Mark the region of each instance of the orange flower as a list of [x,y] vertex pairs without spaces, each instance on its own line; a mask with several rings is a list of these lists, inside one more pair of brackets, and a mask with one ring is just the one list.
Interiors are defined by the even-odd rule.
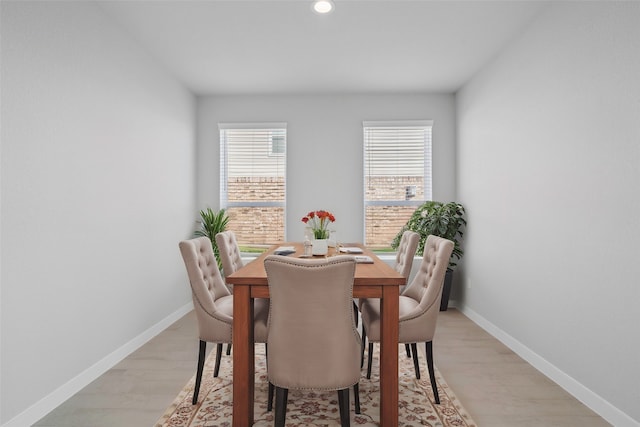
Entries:
[[335,222],[335,216],[329,212],[324,210],[310,211],[306,216],[302,218],[302,222],[309,225],[312,229],[314,233],[314,238],[319,239],[325,239],[329,237],[329,231],[327,228],[330,223]]

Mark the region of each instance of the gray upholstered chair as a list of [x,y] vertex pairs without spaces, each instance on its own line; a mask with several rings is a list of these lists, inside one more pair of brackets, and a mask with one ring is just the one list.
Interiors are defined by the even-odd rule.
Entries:
[[268,326],[268,347],[267,362],[269,383],[276,387],[275,425],[284,427],[288,389],[325,391],[338,390],[341,426],[349,426],[349,388],[354,387],[356,413],[360,413],[358,387],[360,376],[360,337],[354,323],[352,297],[356,262],[352,256],[337,256],[322,260],[294,258],[274,255],[270,255],[265,260],[271,302]]
[[[403,233],[397,250],[394,268],[397,272],[403,275],[408,284],[408,282],[412,269],[414,259],[420,239],[420,234],[409,230],[408,230]],[[363,332],[362,353],[362,362],[364,359],[365,335]],[[362,305],[366,299],[361,298],[358,302],[358,309],[362,311]],[[407,357],[411,357],[409,346],[409,344],[406,344]]]
[[[436,403],[440,403],[434,375],[432,342],[435,331],[442,293],[444,278],[454,246],[452,241],[435,236],[429,235],[425,244],[424,253],[420,269],[412,281],[405,289],[400,297],[399,306],[399,343],[411,343],[416,377],[420,377],[416,342],[425,342],[428,369]],[[367,372],[367,378],[370,378],[371,373],[373,342],[380,342],[380,299],[368,299],[362,303],[362,317],[363,327],[369,340],[369,352]]]
[[[199,237],[190,240],[180,241],[179,246],[186,268],[191,288],[194,307],[198,323],[200,341],[196,381],[192,403],[196,405],[198,396],[205,359],[207,342],[217,343],[216,361],[213,376],[218,377],[223,343],[231,343],[232,339],[233,305],[233,297],[225,285],[219,270],[217,264],[210,239],[206,237]],[[266,331],[268,315],[268,305],[264,299],[261,303],[256,301],[254,305],[254,334],[256,342],[266,342]]]

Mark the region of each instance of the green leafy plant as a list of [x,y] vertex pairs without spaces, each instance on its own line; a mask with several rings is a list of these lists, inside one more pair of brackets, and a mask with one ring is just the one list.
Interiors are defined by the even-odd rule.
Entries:
[[213,211],[210,207],[205,210],[201,210],[200,215],[201,219],[200,224],[200,229],[195,231],[195,236],[207,237],[210,239],[219,269],[222,271],[222,265],[219,254],[219,250],[215,238],[216,234],[226,230],[229,219],[224,209],[217,211]]
[[427,201],[418,207],[405,225],[395,237],[391,245],[394,249],[398,248],[402,235],[406,230],[410,230],[419,233],[421,237],[416,254],[422,255],[427,236],[431,234],[448,239],[454,242],[455,246],[449,264],[449,269],[455,268],[457,260],[461,259],[463,255],[463,250],[460,245],[460,241],[463,236],[464,229],[466,225],[465,212],[464,208],[461,204],[453,202],[445,203],[434,201]]

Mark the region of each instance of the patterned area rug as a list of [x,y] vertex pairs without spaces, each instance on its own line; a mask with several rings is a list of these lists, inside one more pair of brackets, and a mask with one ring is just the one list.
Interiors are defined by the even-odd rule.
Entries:
[[[435,404],[424,357],[421,357],[421,380],[416,380],[412,360],[406,357],[403,344],[399,348],[399,426],[466,427],[477,427],[436,369],[436,376],[441,404]],[[232,357],[223,354],[219,377],[213,378],[216,351],[212,351],[205,366],[197,405],[191,404],[196,375],[189,381],[157,423],[155,427],[199,427],[230,426],[232,415]],[[287,426],[340,426],[337,392],[316,393],[289,390],[286,419]],[[372,379],[366,380],[366,356],[360,386],[361,415],[355,414],[352,390],[350,398],[351,412],[351,424],[355,426],[379,426],[379,407],[378,346],[376,344],[372,369]],[[267,411],[267,381],[263,343],[255,346],[256,364],[254,426],[272,426],[274,413]]]

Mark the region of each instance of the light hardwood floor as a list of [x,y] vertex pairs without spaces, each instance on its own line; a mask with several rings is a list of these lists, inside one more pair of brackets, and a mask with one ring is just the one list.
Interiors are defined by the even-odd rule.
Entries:
[[[610,425],[499,342],[455,309],[440,313],[434,345],[434,358],[436,366],[479,427],[593,427]],[[195,373],[198,345],[196,316],[192,311],[50,413],[34,425],[38,427],[138,427],[153,426],[184,385]],[[424,375],[427,371],[422,344],[421,367]]]

